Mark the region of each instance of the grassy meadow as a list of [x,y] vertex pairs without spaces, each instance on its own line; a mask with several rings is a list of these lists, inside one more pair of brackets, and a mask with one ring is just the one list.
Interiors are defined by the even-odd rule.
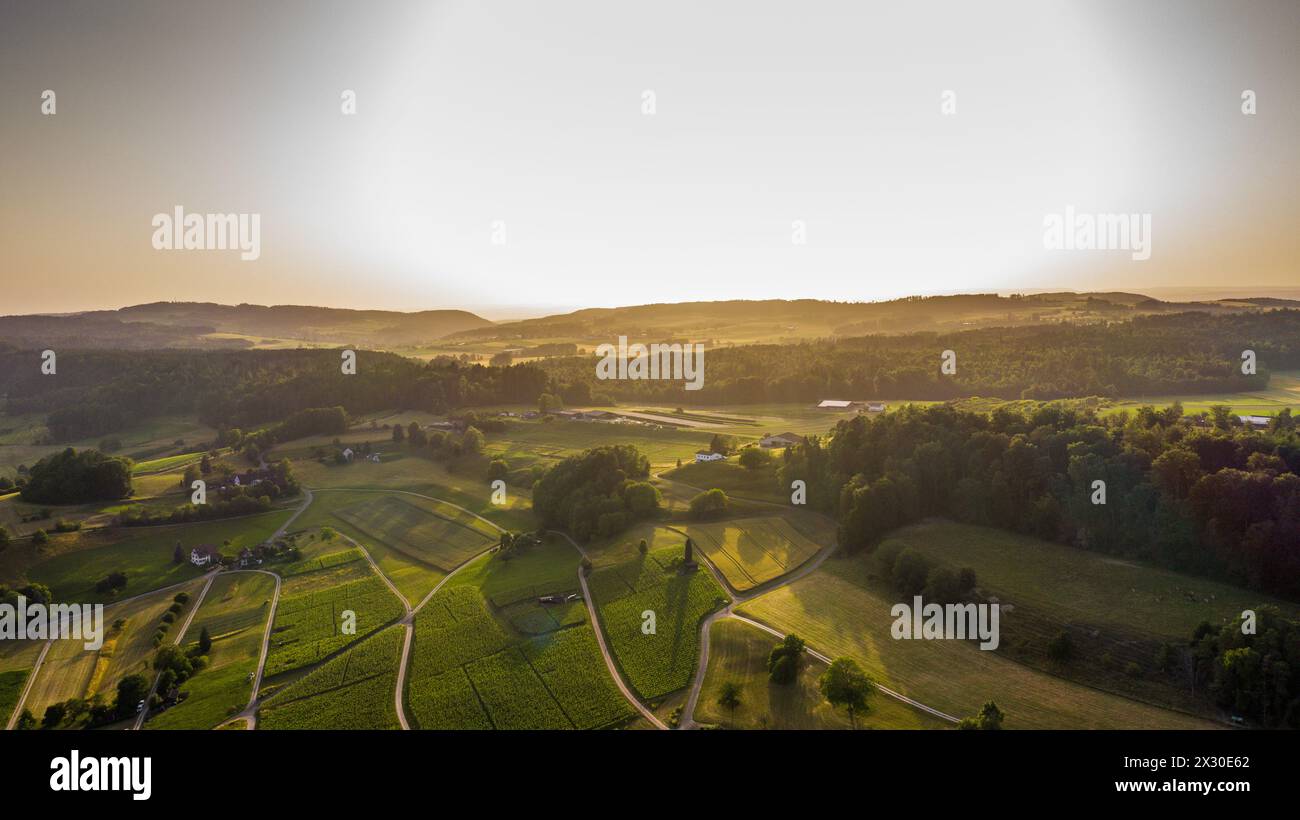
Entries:
[[[805,653],[797,679],[789,685],[770,683],[767,663],[769,654],[778,642],[774,636],[740,620],[723,617],[712,624],[710,635],[710,657],[694,717],[697,722],[733,729],[930,729],[947,728],[947,722],[875,691],[869,698],[867,711],[850,720],[846,712],[833,708],[821,695],[816,682],[828,665]],[[719,705],[718,701],[723,685],[729,682],[741,686],[740,703],[734,710]]]

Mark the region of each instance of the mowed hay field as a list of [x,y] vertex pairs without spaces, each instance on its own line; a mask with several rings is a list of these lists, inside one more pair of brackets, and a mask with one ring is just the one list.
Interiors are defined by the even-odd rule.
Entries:
[[206,627],[212,641],[208,665],[180,687],[184,700],[165,711],[152,713],[144,727],[154,729],[210,729],[242,710],[249,700],[252,684],[248,676],[256,669],[266,622],[275,588],[275,577],[261,572],[242,571],[224,574],[215,579],[193,620],[182,644],[187,650],[196,646],[202,630]]
[[491,503],[491,487],[485,476],[486,463],[463,472],[452,472],[443,464],[394,445],[395,449],[384,452],[380,463],[362,461],[340,466],[328,460],[323,464],[310,458],[310,448],[304,451],[294,446],[276,449],[275,456],[287,455],[294,459],[295,474],[304,485],[316,490],[394,490],[428,496],[463,507],[503,527],[514,529],[531,529],[534,525],[529,491],[519,487],[509,486],[505,504],[499,505]]
[[[652,550],[626,561],[592,571],[588,586],[599,607],[600,617],[612,651],[626,679],[643,699],[651,701],[683,688],[690,682],[698,660],[700,623],[707,615],[725,604],[727,597],[706,569],[682,570],[678,566],[682,555],[681,545]],[[655,631],[650,635],[642,631],[643,615],[647,610],[655,613]]]
[[786,633],[798,634],[811,647],[830,657],[850,656],[857,660],[875,681],[957,718],[975,714],[986,700],[995,700],[1006,714],[1007,728],[1213,728],[1218,724],[1096,690],[1026,667],[993,651],[982,651],[972,641],[896,640],[891,637],[893,594],[874,574],[875,561],[871,555],[831,559],[815,571],[789,585],[772,590],[738,607],[738,612]]
[[1205,620],[1217,626],[1240,617],[1241,611],[1271,603],[1290,618],[1300,617],[1300,606],[1225,584],[1001,530],[933,519],[894,531],[881,542],[882,548],[891,543],[908,548],[955,569],[968,566],[976,570],[979,589],[1006,604],[1031,606],[1064,622],[1111,626],[1128,633],[1141,632],[1180,642],[1189,640],[1197,625]]
[[784,520],[775,516],[764,516],[693,525],[686,528],[687,533],[734,589],[745,591],[777,578],[796,568],[818,552],[819,546],[796,530]]
[[[313,558],[308,560],[321,564],[322,568],[295,572],[283,580],[280,600],[276,611],[264,675],[271,677],[317,663],[400,617],[404,611],[401,603],[389,587],[377,576],[359,551],[349,551],[345,542],[335,539],[345,554],[339,557],[339,563]],[[355,614],[355,633],[344,632],[344,612]]]
[[[215,439],[216,430],[201,424],[194,418],[179,416],[166,416],[152,419],[111,436],[121,441],[121,448],[110,455],[131,457],[134,461],[143,461],[178,452]],[[28,414],[20,416],[0,416],[0,475],[14,476],[19,465],[31,466],[44,457],[61,451],[70,446],[78,450],[97,447],[104,436],[53,445],[35,443],[47,434],[44,414]],[[180,445],[174,443],[179,440],[187,443]]]
[[258,708],[258,729],[400,729],[395,703],[396,679],[404,635],[404,628],[395,624],[357,644],[282,689]]
[[[767,664],[769,654],[779,641],[774,636],[738,619],[722,618],[711,625],[709,662],[694,717],[697,722],[737,729],[873,729],[929,729],[950,727],[947,722],[878,692],[869,696],[867,712],[857,714],[852,722],[845,711],[833,708],[821,695],[816,681],[827,668],[825,663],[805,653],[798,678],[789,685],[770,683]],[[723,684],[733,682],[741,686],[740,704],[733,711],[717,703]]]
[[561,540],[550,540],[506,562],[496,555],[480,557],[449,581],[416,616],[414,646],[407,681],[408,718],[421,729],[592,729],[624,723],[634,713],[607,673],[582,601],[547,606],[537,602],[538,595],[563,595],[577,590],[578,553]]
[[413,606],[423,599],[451,569],[469,557],[490,547],[499,538],[493,527],[450,504],[434,499],[397,491],[314,489],[315,501],[298,521],[304,527],[330,526],[364,546],[380,568]]
[[[54,640],[36,677],[24,706],[39,720],[48,706],[72,698],[92,699],[100,694],[108,704],[115,700],[117,682],[130,674],[142,674],[152,680],[151,664],[156,650],[153,644],[153,637],[178,592],[189,593],[190,600],[175,617],[163,641],[168,642],[174,638],[173,631],[186,617],[204,583],[203,579],[195,579],[182,587],[159,592],[105,607],[104,644],[98,651],[87,650],[80,640]],[[125,622],[120,630],[113,627],[119,619]]]
[[619,444],[634,444],[656,466],[672,466],[678,459],[691,460],[695,452],[708,447],[713,432],[683,428],[666,429],[641,425],[564,420],[557,419],[550,422],[514,422],[506,432],[490,434],[487,438],[486,452],[490,455],[504,458],[513,469],[535,463],[547,466],[556,461],[594,447]]
[[[51,535],[49,544],[40,549],[29,542],[15,543],[0,554],[0,577],[12,581],[24,578],[46,584],[57,601],[96,602],[112,603],[113,597],[125,598],[199,576],[203,571],[188,563],[190,548],[202,544],[217,547],[229,555],[267,540],[290,515],[290,511],[275,511],[257,515],[191,524],[117,529],[111,532],[91,531]],[[126,573],[127,585],[115,597],[95,591],[96,583],[115,570]],[[179,541],[185,560],[178,564],[173,561],[173,551]],[[227,539],[231,542],[229,547],[222,546]]]
[[382,495],[337,510],[335,514],[362,532],[387,544],[416,559],[432,564],[445,573],[473,557],[496,542],[495,532],[472,516],[448,506],[427,502],[422,506],[411,496]]

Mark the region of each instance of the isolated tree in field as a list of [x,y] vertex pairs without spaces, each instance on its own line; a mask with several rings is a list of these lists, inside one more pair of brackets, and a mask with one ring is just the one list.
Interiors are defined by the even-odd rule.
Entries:
[[805,642],[795,634],[789,634],[771,650],[768,660],[768,667],[770,682],[782,685],[787,685],[794,682],[798,676],[799,666],[805,646]]
[[16,727],[19,730],[30,730],[35,728],[37,724],[36,720],[32,713],[28,709],[24,709],[17,722]]
[[181,482],[182,489],[189,490],[192,486],[193,482],[199,479],[201,473],[196,465],[190,465],[184,470]]
[[734,714],[735,710],[741,703],[742,686],[738,683],[734,681],[725,681],[722,686],[717,702],[720,706],[728,709],[731,714],[732,722],[734,725]]
[[488,466],[487,477],[489,481],[502,480],[506,479],[509,471],[508,464],[502,459],[497,458],[491,461]]
[[208,454],[204,454],[201,458],[199,465],[200,473],[204,475],[210,474],[212,471],[212,464],[210,456]]
[[331,527],[325,526],[321,528],[320,533],[322,540],[328,541],[334,539],[338,533]]
[[49,540],[48,535],[44,529],[37,529],[32,535],[33,544],[40,546],[47,544]]
[[180,540],[175,543],[172,557],[173,563],[180,564],[184,562],[184,556],[182,546]]
[[851,720],[851,725],[855,727],[855,715],[867,708],[867,700],[874,688],[873,683],[852,658],[837,658],[819,679],[818,683],[820,692],[833,707],[845,707]]
[[688,565],[693,562],[693,553],[694,547],[693,540],[688,536],[685,541],[684,546],[684,562]]
[[49,729],[55,728],[63,722],[67,712],[66,705],[62,702],[49,705],[44,714],[42,721],[42,728]]
[[205,625],[201,630],[198,641],[198,649],[200,655],[208,655],[212,646],[212,639],[208,627]]
[[710,443],[710,452],[717,453],[725,456],[730,454],[732,447],[733,441],[731,437],[720,434],[714,434]]
[[926,557],[909,547],[901,552],[895,560],[891,577],[893,585],[898,592],[905,596],[914,596],[922,593],[929,578],[932,565]]
[[136,704],[147,696],[149,688],[149,682],[142,674],[132,674],[119,681],[117,689],[116,710],[118,717],[126,717],[135,713]]
[[483,452],[485,445],[485,437],[481,430],[473,426],[469,426],[463,435],[461,441],[461,445],[463,452],[472,455],[478,455]]
[[1065,663],[1073,657],[1074,651],[1073,642],[1069,633],[1063,630],[1049,642],[1047,649],[1047,653],[1050,659],[1058,663]]
[[691,516],[698,519],[702,519],[723,514],[727,509],[729,501],[724,491],[718,488],[712,488],[695,496],[690,502],[689,509]]
[[958,723],[958,728],[964,730],[980,730],[989,731],[1001,729],[1004,715],[995,702],[989,701],[984,704],[977,716],[964,718]]
[[394,443],[401,443],[405,438],[405,432],[403,428],[400,424],[394,424],[392,428],[391,438]]
[[773,460],[769,452],[758,447],[747,447],[741,451],[739,458],[739,464],[743,467],[749,470],[759,470],[771,464]]

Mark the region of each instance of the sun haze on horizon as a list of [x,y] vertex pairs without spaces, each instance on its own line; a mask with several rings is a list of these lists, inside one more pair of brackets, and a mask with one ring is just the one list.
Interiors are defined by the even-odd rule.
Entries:
[[[580,308],[722,299],[814,298],[865,302],[931,293],[1084,290],[1236,292],[1292,286],[1300,279],[1300,156],[1293,139],[1300,130],[1299,4],[1269,0],[1228,7],[1207,2],[936,4],[910,7],[831,2],[805,6],[666,2],[637,17],[600,2],[478,4],[445,2],[229,4],[191,8],[151,2],[107,6],[59,2],[0,6],[0,178],[0,233],[6,294],[0,313],[64,312],[166,300],[418,310],[461,307],[498,319]],[[259,213],[261,250],[254,262],[229,251],[155,251],[150,220],[177,207],[191,213]],[[1122,251],[1055,251],[1044,248],[1044,218],[1066,211],[1150,215],[1151,255],[1143,262]],[[57,93],[57,113],[41,113],[45,90]],[[1245,89],[1258,101],[1254,115],[1241,111]],[[356,114],[341,111],[345,91],[355,92]]]

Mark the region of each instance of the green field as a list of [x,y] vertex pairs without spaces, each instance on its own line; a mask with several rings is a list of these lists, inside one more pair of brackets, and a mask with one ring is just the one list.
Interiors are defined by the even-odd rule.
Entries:
[[1215,405],[1228,405],[1235,414],[1273,416],[1284,408],[1290,408],[1293,413],[1300,413],[1300,371],[1281,371],[1270,374],[1269,386],[1264,390],[1236,393],[1168,395],[1136,397],[1113,401],[1104,412],[1111,413],[1126,409],[1131,410],[1144,405],[1159,407],[1171,405],[1176,401],[1182,403],[1186,415],[1207,411]]
[[201,630],[207,628],[212,641],[208,666],[181,686],[183,701],[164,711],[152,714],[145,726],[152,729],[210,729],[242,710],[249,700],[251,692],[250,674],[256,670],[266,620],[275,588],[275,578],[259,572],[233,572],[215,579],[193,620],[182,644],[187,650],[196,647]]
[[[213,441],[216,431],[193,418],[178,416],[165,416],[152,419],[124,430],[113,433],[111,437],[120,440],[122,447],[110,454],[129,457],[136,461],[144,461],[195,449],[194,445]],[[14,476],[19,465],[31,466],[44,457],[61,451],[70,446],[78,450],[98,446],[105,436],[55,444],[40,444],[47,434],[44,413],[0,417],[0,475]]]
[[[82,641],[72,640],[54,641],[34,682],[24,707],[39,719],[49,705],[72,698],[93,699],[100,695],[107,703],[113,701],[118,681],[130,674],[142,674],[152,680],[151,663],[156,650],[153,644],[153,637],[178,590],[170,590],[105,607],[105,642],[98,651],[86,651]],[[165,641],[174,637],[172,631],[186,616],[203,584],[202,579],[196,579],[182,589],[190,594],[190,601],[175,618]],[[119,630],[112,627],[119,619],[125,622]]]
[[570,546],[555,540],[530,549],[508,562],[496,556],[479,558],[449,582],[416,617],[414,645],[407,690],[408,714],[420,728],[453,729],[589,729],[623,723],[633,712],[609,678],[581,602],[545,606],[535,601],[537,594],[561,594],[576,590],[578,555]]
[[[372,573],[365,561],[356,560],[336,567],[295,575],[285,581],[277,608],[264,675],[271,677],[323,661],[333,654],[393,621],[404,613],[402,605],[383,581]],[[344,612],[353,612],[356,618],[355,633],[343,633]],[[366,574],[357,579],[358,567]]]
[[335,511],[336,515],[362,532],[418,560],[432,564],[445,573],[493,545],[497,540],[495,532],[474,518],[452,508],[439,509],[427,501],[428,507],[418,505],[411,496],[379,495]]
[[955,569],[966,566],[976,569],[981,590],[1006,604],[1026,606],[1054,614],[1063,622],[1113,627],[1126,631],[1144,632],[1177,641],[1186,641],[1202,620],[1219,626],[1262,604],[1272,604],[1292,618],[1300,616],[1298,605],[1217,582],[996,529],[939,520],[930,520],[894,531],[882,541],[882,548],[891,542],[912,549]]
[[958,718],[975,714],[985,701],[992,699],[1004,710],[1007,728],[1207,728],[1216,725],[1185,714],[1159,708],[1078,684],[1024,666],[998,652],[984,651],[967,641],[894,640],[889,632],[894,619],[890,609],[898,597],[876,574],[876,561],[871,555],[831,559],[813,572],[787,586],[777,588],[739,606],[739,612],[782,631],[799,635],[813,648],[831,657],[850,656],[857,660],[875,681]]
[[668,429],[646,426],[563,420],[548,422],[514,422],[507,432],[487,436],[487,450],[488,454],[506,459],[512,469],[537,463],[547,466],[563,458],[601,445],[630,444],[635,446],[655,465],[673,465],[677,459],[690,460],[698,449],[707,449],[712,433],[684,428]]
[[746,498],[785,505],[790,505],[790,493],[781,491],[778,485],[774,466],[755,470],[751,470],[740,467],[733,458],[729,461],[702,462],[698,463],[692,462],[662,474],[664,478],[700,489],[721,488],[732,498]]
[[687,533],[735,590],[746,591],[786,574],[814,556],[820,549],[819,545],[798,532],[783,519],[775,516],[765,516],[702,524],[693,524],[685,528]]
[[[94,585],[112,571],[125,572],[128,584],[115,597],[125,598],[198,576],[204,571],[188,563],[190,548],[202,544],[215,546],[232,556],[245,546],[251,547],[268,539],[291,514],[287,511],[276,511],[252,516],[183,525],[118,529],[110,533],[95,531],[51,535],[50,543],[39,549],[29,542],[16,543],[0,554],[0,576],[14,582],[24,577],[19,567],[27,565],[26,579],[49,585],[56,601],[111,602],[113,597],[97,592]],[[179,541],[185,560],[178,564],[173,561],[174,548]]]
[[[430,496],[465,508],[503,527],[518,530],[530,529],[536,526],[531,510],[530,495],[526,489],[509,486],[505,505],[491,503],[491,487],[485,476],[486,464],[468,473],[450,472],[446,466],[401,447],[383,453],[382,463],[356,462],[348,465],[322,464],[309,458],[311,448],[294,447],[276,449],[275,456],[288,455],[294,459],[295,474],[303,484],[317,490],[341,490],[365,488],[372,490],[399,490]],[[351,433],[341,439],[346,443]]]
[[295,523],[304,528],[330,526],[364,546],[385,575],[393,582],[412,605],[423,599],[446,574],[441,565],[455,566],[470,556],[486,549],[496,542],[497,536],[491,526],[440,500],[396,492],[322,489],[315,491],[315,502]]
[[[689,684],[698,660],[700,624],[703,618],[723,604],[727,598],[706,569],[686,571],[677,569],[676,560],[683,554],[680,545],[653,550],[624,562],[594,570],[589,581],[611,649],[626,679],[644,700],[656,700]],[[646,634],[641,630],[645,611],[655,612],[655,634]]]
[[258,708],[259,729],[399,729],[394,698],[398,665],[400,661],[404,630],[401,626],[394,625],[357,644],[279,691]]
[[[774,636],[740,620],[724,618],[712,623],[710,635],[710,658],[694,717],[697,722],[737,729],[851,729],[918,729],[946,728],[951,724],[878,692],[870,695],[867,712],[857,714],[852,723],[846,712],[834,709],[820,694],[816,681],[826,668],[826,664],[806,654],[798,678],[789,685],[770,683],[767,664],[769,653],[778,642]],[[742,686],[741,703],[732,711],[716,703],[725,682],[733,682]]]

